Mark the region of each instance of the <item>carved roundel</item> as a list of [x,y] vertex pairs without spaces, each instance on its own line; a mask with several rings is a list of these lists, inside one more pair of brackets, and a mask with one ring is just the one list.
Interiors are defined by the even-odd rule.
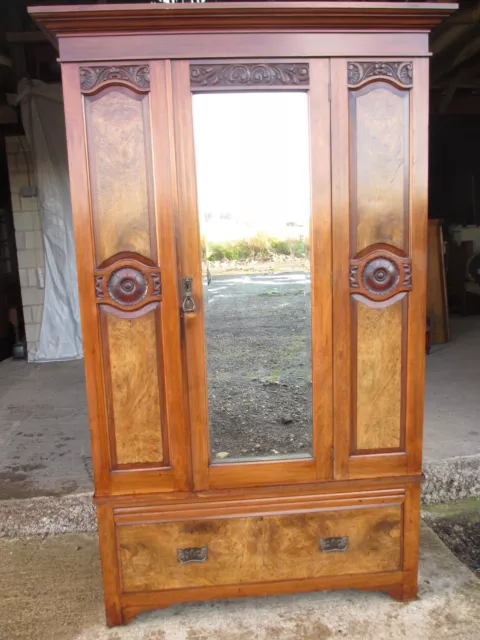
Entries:
[[159,303],[162,299],[161,269],[149,259],[137,254],[126,255],[118,254],[105,261],[94,273],[95,296],[97,304],[113,306],[126,312],[133,312],[151,303]]
[[148,289],[147,279],[143,273],[137,269],[130,267],[122,267],[112,273],[108,281],[107,288],[109,294],[114,301],[122,305],[134,305],[139,303],[146,296]]
[[390,245],[378,244],[366,248],[350,261],[349,276],[350,293],[364,297],[375,303],[380,303],[384,306],[385,302],[390,299],[394,300],[397,295],[412,290],[412,270],[411,259],[400,250]]
[[362,280],[365,287],[368,291],[374,295],[385,295],[396,288],[400,279],[400,271],[394,261],[384,257],[378,257],[369,261],[365,266],[362,273]]

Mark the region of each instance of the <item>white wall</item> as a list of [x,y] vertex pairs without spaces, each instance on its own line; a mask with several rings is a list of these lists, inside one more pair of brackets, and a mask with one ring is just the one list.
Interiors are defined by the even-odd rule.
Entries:
[[28,359],[33,360],[38,347],[43,310],[44,298],[45,264],[45,256],[38,201],[36,197],[20,197],[20,190],[22,186],[35,185],[35,176],[33,155],[25,137],[11,137],[6,139],[6,145],[12,205],[14,221],[22,299],[28,354]]

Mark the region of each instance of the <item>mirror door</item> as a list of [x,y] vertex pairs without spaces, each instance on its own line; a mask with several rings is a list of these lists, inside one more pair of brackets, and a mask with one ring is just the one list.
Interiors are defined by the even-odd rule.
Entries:
[[195,489],[306,482],[332,477],[331,252],[329,103],[328,98],[329,69],[327,60],[269,62],[172,62],[175,141],[178,176],[178,225],[180,292],[183,302],[183,354],[188,383],[188,408],[191,430]]

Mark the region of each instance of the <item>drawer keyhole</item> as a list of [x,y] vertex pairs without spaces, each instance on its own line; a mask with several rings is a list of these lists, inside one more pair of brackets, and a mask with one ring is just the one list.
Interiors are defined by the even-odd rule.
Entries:
[[348,549],[348,535],[343,537],[320,538],[319,541],[320,551],[324,553],[341,552],[346,552]]

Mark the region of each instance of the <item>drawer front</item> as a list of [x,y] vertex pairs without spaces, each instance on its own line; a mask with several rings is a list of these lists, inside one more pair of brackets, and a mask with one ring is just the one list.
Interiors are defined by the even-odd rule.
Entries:
[[118,525],[117,536],[123,592],[147,591],[253,583],[399,570],[401,565],[402,511],[400,504],[382,507],[350,509],[313,513],[180,521],[169,523]]

